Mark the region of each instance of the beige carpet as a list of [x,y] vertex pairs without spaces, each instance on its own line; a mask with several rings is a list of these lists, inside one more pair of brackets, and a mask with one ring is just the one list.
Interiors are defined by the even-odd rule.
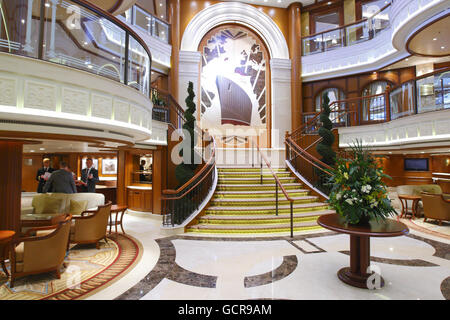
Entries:
[[113,235],[108,236],[108,242],[101,241],[100,249],[96,249],[94,245],[77,245],[71,248],[68,255],[65,260],[67,267],[61,270],[61,279],[56,279],[53,273],[45,273],[37,275],[32,275],[17,279],[14,288],[9,288],[9,280],[4,273],[0,273],[0,300],[65,300],[82,299],[110,285],[132,270],[135,264],[139,261],[142,254],[142,248],[139,242],[128,236],[119,234]]

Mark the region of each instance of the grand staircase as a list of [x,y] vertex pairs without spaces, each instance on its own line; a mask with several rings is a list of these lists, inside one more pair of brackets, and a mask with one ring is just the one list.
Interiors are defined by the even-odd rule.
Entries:
[[[264,170],[263,181],[261,185],[260,168],[219,168],[218,184],[214,196],[209,205],[199,218],[198,223],[187,228],[187,233],[231,233],[240,234],[279,233],[290,232],[290,203],[279,188],[278,191],[278,217],[276,213],[275,181],[270,171]],[[303,187],[286,168],[274,169],[279,179],[291,198],[295,199],[293,206],[294,220],[294,232],[316,229],[322,228],[316,222],[318,216],[335,212],[328,209],[327,203],[319,202],[317,197],[310,195],[309,190]]]

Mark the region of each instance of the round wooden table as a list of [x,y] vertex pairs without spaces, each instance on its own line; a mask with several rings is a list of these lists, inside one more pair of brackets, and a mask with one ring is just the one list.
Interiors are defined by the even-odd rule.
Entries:
[[[344,218],[337,214],[327,214],[319,217],[317,221],[319,225],[330,230],[350,235],[350,267],[345,267],[339,270],[337,274],[340,280],[348,284],[356,287],[368,289],[367,279],[373,274],[367,272],[370,265],[370,237],[393,237],[407,234],[409,230],[405,224],[391,219],[387,219],[383,222],[371,221],[365,225],[352,225],[345,222]],[[380,275],[380,285],[384,287],[384,280]]]
[[[411,213],[412,215],[412,219],[414,220],[417,213],[418,204],[421,199],[421,196],[411,195],[404,195],[400,194],[402,195],[398,195],[400,202],[401,200],[402,208],[402,212],[400,217],[406,216],[406,214]],[[408,200],[412,200],[413,201],[411,211],[408,211]]]
[[[123,233],[125,234],[125,232],[123,226],[123,217],[127,209],[127,206],[121,205],[112,205],[111,207],[110,220],[109,225],[110,229],[109,232],[111,235],[112,231],[112,227],[115,226],[115,232],[118,233],[117,227],[119,224],[121,228]],[[113,220],[112,215],[115,214],[115,218],[113,222]]]
[[15,234],[15,232],[14,231],[6,230],[0,230],[0,262],[3,270],[6,275],[9,276],[5,263],[5,260],[8,259],[9,246],[8,245],[9,243],[12,239]]

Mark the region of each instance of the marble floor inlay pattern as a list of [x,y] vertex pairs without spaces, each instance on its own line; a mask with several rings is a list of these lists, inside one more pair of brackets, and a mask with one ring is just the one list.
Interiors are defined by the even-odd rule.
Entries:
[[115,298],[118,299],[172,299],[195,300],[222,299],[449,299],[450,255],[450,241],[415,231],[404,237],[392,238],[371,238],[371,264],[377,267],[385,280],[385,287],[375,290],[367,290],[355,288],[342,283],[337,277],[336,272],[341,268],[349,265],[349,236],[328,231],[315,233],[299,234],[292,238],[284,236],[264,237],[211,237],[180,235],[166,237],[162,236],[154,240],[159,248],[159,259],[149,272],[136,283]]

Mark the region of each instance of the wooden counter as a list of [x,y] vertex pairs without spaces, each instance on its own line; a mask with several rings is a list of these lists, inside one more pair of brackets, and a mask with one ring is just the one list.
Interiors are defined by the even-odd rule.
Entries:
[[128,208],[131,210],[147,212],[152,212],[153,208],[153,191],[151,186],[127,186]]

